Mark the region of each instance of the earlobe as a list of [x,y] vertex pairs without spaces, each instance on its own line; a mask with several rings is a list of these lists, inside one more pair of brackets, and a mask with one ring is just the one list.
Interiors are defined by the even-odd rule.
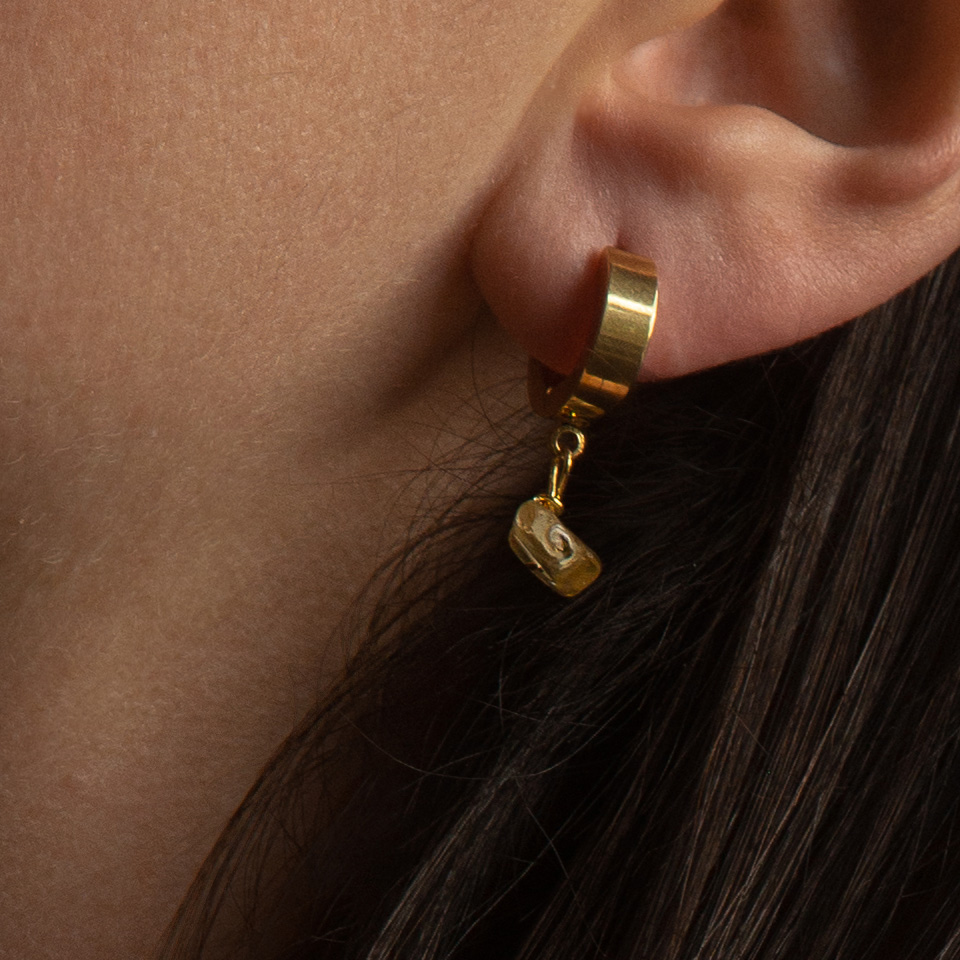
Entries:
[[[846,105],[831,100],[819,117],[806,94],[824,89],[805,57],[771,66],[756,49],[750,71],[735,63],[735,83],[723,77],[724,60],[743,40],[739,4],[727,3],[705,22],[634,52],[610,68],[567,115],[546,132],[504,182],[483,219],[473,248],[476,277],[495,314],[526,351],[558,371],[568,371],[590,333],[593,272],[597,252],[610,244],[656,260],[661,278],[660,321],[644,367],[647,376],[674,376],[794,343],[865,312],[917,279],[960,244],[960,130],[955,97],[927,102],[921,127],[888,111],[864,109],[871,96],[863,87]],[[796,30],[795,22],[771,16],[759,36],[775,49],[810,50],[795,38],[776,38],[771,29]],[[938,57],[941,89],[960,89],[960,58]],[[915,82],[918,97],[931,89],[930,70],[904,71],[901,78]],[[783,4],[764,0],[751,4],[753,30],[757,11]],[[820,134],[845,132],[851,142],[837,142]],[[718,76],[705,77],[703,63],[713,63]],[[927,15],[935,16],[939,5],[930,1]],[[807,29],[817,29],[812,16],[803,21]],[[685,87],[684,70],[695,74]],[[909,91],[898,102],[910,105]]]

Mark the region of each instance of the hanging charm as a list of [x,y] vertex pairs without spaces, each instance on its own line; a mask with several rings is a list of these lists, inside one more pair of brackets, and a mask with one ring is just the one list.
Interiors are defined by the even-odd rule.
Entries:
[[554,432],[552,443],[555,453],[547,492],[523,503],[517,511],[509,541],[514,552],[536,576],[562,596],[569,597],[576,595],[592,583],[601,572],[602,566],[598,556],[559,520],[564,510],[562,499],[572,464],[585,448],[585,436],[578,428],[564,423]]
[[529,361],[528,391],[534,412],[561,421],[552,438],[553,458],[547,490],[518,507],[508,542],[516,555],[542,581],[564,597],[575,596],[595,581],[603,568],[597,555],[561,522],[564,494],[573,463],[585,450],[584,428],[624,398],[635,383],[655,320],[657,304],[657,274],[653,262],[611,247],[603,251],[607,292],[595,341],[585,352],[574,374],[549,386],[550,373],[536,360]]

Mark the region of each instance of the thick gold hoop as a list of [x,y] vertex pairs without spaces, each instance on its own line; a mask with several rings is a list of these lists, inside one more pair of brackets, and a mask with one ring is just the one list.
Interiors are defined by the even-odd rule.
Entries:
[[551,441],[554,453],[546,492],[519,505],[508,541],[515,554],[538,578],[563,597],[575,596],[595,581],[603,567],[599,557],[561,522],[565,489],[575,459],[583,453],[586,441],[582,429],[591,421],[603,415],[626,396],[636,380],[655,321],[658,283],[655,265],[647,259],[608,246],[603,252],[606,291],[601,318],[593,344],[586,350],[575,372],[559,382],[551,382],[550,372],[535,360],[530,363],[528,385],[531,404],[536,413],[561,420]]
[[606,290],[601,318],[594,341],[584,353],[575,371],[557,383],[551,383],[551,372],[540,363],[531,359],[528,372],[528,392],[532,409],[542,416],[561,419],[571,423],[592,421],[603,415],[624,398],[636,381],[655,322],[658,296],[658,283],[655,263],[645,258],[610,247],[603,250]]

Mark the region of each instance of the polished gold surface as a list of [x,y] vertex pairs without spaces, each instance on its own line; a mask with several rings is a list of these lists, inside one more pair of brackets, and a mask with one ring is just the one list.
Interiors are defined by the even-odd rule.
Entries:
[[552,418],[557,417],[572,422],[588,422],[598,418],[624,398],[636,380],[656,317],[658,289],[656,267],[652,261],[608,246],[603,252],[606,281],[606,292],[601,319],[594,341],[584,354],[576,370],[558,383],[551,384],[551,373],[537,361],[530,360],[528,386],[531,405],[538,414]]
[[554,502],[544,497],[537,497],[523,503],[517,511],[509,539],[510,545],[516,555],[540,580],[564,597],[573,597],[595,581],[603,567],[597,555],[560,521]]
[[586,445],[586,437],[577,427],[567,424],[562,424],[554,433],[552,440],[554,456],[545,497],[556,507],[558,515],[563,511],[562,501],[574,460],[582,454]]
[[623,399],[636,381],[655,321],[657,305],[657,277],[655,265],[649,260],[609,247],[603,253],[606,292],[597,333],[573,375],[551,384],[551,373],[535,360],[530,361],[528,389],[534,412],[561,420],[552,437],[553,456],[546,492],[520,505],[508,539],[512,550],[540,580],[565,597],[573,597],[595,581],[602,569],[599,557],[559,520],[564,510],[563,498],[573,463],[583,452],[587,441],[581,429]]

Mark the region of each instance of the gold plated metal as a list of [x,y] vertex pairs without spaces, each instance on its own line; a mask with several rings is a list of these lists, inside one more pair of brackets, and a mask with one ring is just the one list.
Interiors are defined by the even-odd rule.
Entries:
[[582,431],[571,424],[561,424],[554,433],[551,443],[554,451],[554,458],[550,473],[546,498],[557,507],[558,511],[563,512],[562,500],[574,460],[584,452],[586,439]]
[[652,261],[608,246],[603,252],[606,287],[606,294],[595,339],[582,356],[577,368],[571,375],[552,385],[549,371],[532,358],[529,365],[528,392],[533,411],[545,417],[588,422],[597,419],[623,399],[636,381],[655,322],[658,296],[657,270]]
[[552,437],[553,458],[546,491],[519,506],[508,541],[515,554],[543,582],[564,597],[573,597],[595,581],[603,568],[597,555],[559,520],[564,510],[563,498],[574,461],[583,453],[587,441],[582,429],[623,400],[636,380],[655,321],[657,305],[657,277],[655,265],[649,260],[610,247],[603,251],[606,293],[596,336],[572,375],[558,379],[535,360],[530,361],[527,387],[534,412],[561,421]]

